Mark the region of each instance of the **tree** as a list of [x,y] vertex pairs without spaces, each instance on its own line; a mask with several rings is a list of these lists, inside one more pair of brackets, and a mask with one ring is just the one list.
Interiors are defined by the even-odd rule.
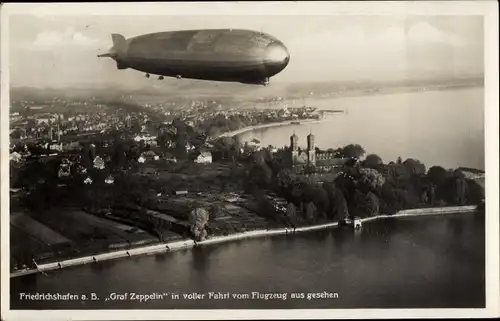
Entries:
[[391,164],[388,168],[388,174],[387,181],[391,182],[393,185],[398,186],[406,186],[408,181],[410,177],[410,173],[409,172],[405,166],[401,164]]
[[329,205],[329,200],[328,193],[322,188],[313,188],[314,193],[313,198],[313,202],[315,205],[317,209],[317,216],[320,217],[328,211]]
[[374,154],[368,154],[363,162],[363,166],[368,167],[366,168],[371,168],[375,169],[378,168],[379,165],[383,164],[382,160],[378,155]]
[[296,204],[298,204],[302,202],[304,198],[304,189],[299,185],[301,184],[296,184],[298,185],[293,185],[291,188],[290,197],[292,201]]
[[454,196],[454,202],[457,204],[462,205],[465,203],[465,199],[467,188],[467,183],[465,179],[463,174],[459,171],[458,170],[455,172],[454,185],[454,190],[453,188]]
[[284,189],[288,189],[293,183],[292,173],[291,170],[287,169],[282,169],[277,175],[277,180],[278,186],[279,186]]
[[439,166],[434,166],[430,167],[427,173],[427,178],[428,176],[429,181],[435,185],[439,185],[443,183],[446,178],[447,174],[447,172],[443,167]]
[[477,205],[481,204],[485,197],[485,191],[483,187],[475,181],[473,180],[467,180],[467,199],[468,203],[472,204]]
[[402,207],[399,201],[398,196],[394,187],[391,183],[386,182],[382,186],[380,196],[380,212],[387,214],[393,214],[400,210]]
[[418,175],[422,175],[426,173],[426,170],[425,165],[418,160],[410,158],[407,158],[403,163],[403,164],[407,169],[409,173]]
[[123,143],[124,142],[116,142],[113,149],[112,162],[112,166],[115,168],[119,168],[125,166],[126,166],[126,162],[125,147]]
[[189,221],[191,225],[190,230],[195,240],[196,241],[200,241],[206,238],[207,236],[206,226],[209,220],[209,214],[207,210],[203,208],[198,207],[191,210],[189,217]]
[[229,158],[230,154],[234,153],[235,150],[239,150],[240,149],[240,145],[238,140],[232,137],[225,137],[225,136],[217,139],[214,144],[215,149],[219,151],[222,155],[222,158]]
[[356,185],[355,182],[356,176],[346,172],[344,172],[337,177],[334,182],[336,187],[342,192],[348,203],[350,203],[356,189]]
[[19,180],[20,176],[20,173],[21,169],[18,165],[14,164],[10,164],[9,166],[10,174],[10,187],[15,188],[22,187]]
[[217,203],[215,204],[213,204],[210,209],[210,217],[216,218],[220,216],[221,216],[222,212],[222,207]]
[[421,195],[421,200],[423,204],[425,204],[429,203],[429,199],[428,190],[424,190]]
[[160,218],[153,218],[153,230],[157,233],[159,237],[161,242],[163,242],[164,241],[163,236],[163,230],[168,229],[166,230],[170,230],[172,226],[173,225],[169,222]]
[[331,211],[331,215],[330,217],[331,219],[335,219],[341,221],[349,215],[347,202],[341,190],[337,188],[334,188],[332,192],[330,204]]
[[251,169],[250,172],[250,181],[259,187],[264,188],[268,188],[272,180],[272,172],[270,168],[264,163],[259,163],[261,164],[254,164]]
[[362,217],[373,216],[378,214],[380,205],[379,200],[376,195],[369,191],[367,194],[361,192],[358,189],[355,193],[353,203],[351,206],[353,210],[352,212],[357,216]]
[[91,160],[92,162],[96,157],[96,145],[94,144],[90,144],[90,147],[89,145],[88,149],[89,156]]
[[306,210],[305,211],[306,217],[305,217],[308,222],[312,224],[313,223],[316,221],[316,215],[317,211],[316,207],[313,202],[308,202],[306,206]]
[[367,195],[368,200],[367,204],[369,216],[375,216],[379,214],[379,212],[380,204],[379,199],[374,193],[370,192]]
[[277,215],[276,210],[272,203],[271,202],[265,195],[262,191],[257,191],[255,196],[257,201],[257,210],[260,215],[264,217],[267,217],[271,219],[279,222],[280,220]]
[[359,183],[366,184],[370,189],[374,189],[379,188],[385,183],[385,179],[377,170],[370,168],[361,168],[359,171],[361,175],[360,180],[359,178]]
[[420,200],[418,196],[404,189],[396,189],[395,192],[398,198],[398,201],[401,207],[401,209],[405,209],[416,208],[419,204]]
[[183,159],[187,158],[188,154],[186,147],[189,141],[186,133],[179,131],[177,133],[175,143],[176,143],[175,150],[176,156],[181,159]]
[[253,153],[252,156],[254,163],[259,164],[265,164],[266,160],[266,154],[264,150],[260,150]]
[[429,184],[427,191],[428,201],[429,204],[434,204],[435,200],[435,192],[436,188],[434,184]]
[[297,222],[297,216],[296,209],[295,205],[291,202],[287,203],[286,214],[289,220],[294,228]]
[[351,144],[344,146],[342,149],[342,156],[348,158],[358,158],[362,157],[365,153],[365,151],[360,145],[356,144]]

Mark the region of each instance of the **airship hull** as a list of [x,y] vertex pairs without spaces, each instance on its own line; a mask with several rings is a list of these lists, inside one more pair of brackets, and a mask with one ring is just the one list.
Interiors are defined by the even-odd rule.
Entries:
[[258,83],[279,73],[289,64],[289,54],[283,43],[270,35],[254,31],[246,30],[216,29],[218,30],[193,30],[166,32],[143,35],[126,40],[121,35],[113,35],[114,46],[111,53],[102,56],[109,56],[116,60],[119,69],[131,68],[142,72],[170,77],[176,77],[223,81],[253,82]]

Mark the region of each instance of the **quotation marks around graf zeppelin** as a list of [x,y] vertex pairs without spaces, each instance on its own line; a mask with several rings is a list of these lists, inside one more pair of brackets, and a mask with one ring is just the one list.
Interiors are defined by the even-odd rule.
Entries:
[[[104,300],[105,302],[112,301],[133,301],[146,302],[162,300],[247,300],[319,300],[338,299],[339,295],[335,292],[325,292],[311,293],[305,293],[301,292],[295,293],[277,292],[273,293],[267,292],[251,292],[241,293],[219,292],[197,293],[199,292],[183,293],[179,292],[147,293],[136,293],[132,292],[120,293],[110,293]],[[95,293],[92,297],[93,300],[98,299]]]

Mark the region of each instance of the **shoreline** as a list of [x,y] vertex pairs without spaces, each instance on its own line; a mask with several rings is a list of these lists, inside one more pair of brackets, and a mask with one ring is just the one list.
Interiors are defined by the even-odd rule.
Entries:
[[[214,138],[228,137],[232,137],[255,130],[264,128],[277,127],[293,125],[313,124],[317,123],[321,123],[330,121],[333,115],[329,115],[322,119],[316,119],[312,118],[296,120],[290,120],[279,122],[269,123],[263,124],[244,127],[240,129],[220,134]],[[295,122],[300,122],[297,124],[292,124]]]
[[[413,87],[404,87],[398,88],[388,91],[380,90],[382,91],[368,92],[364,89],[355,90],[336,94],[325,97],[314,97],[318,99],[332,99],[347,98],[384,95],[392,94],[411,93],[421,93],[437,91],[444,91],[460,89],[467,89],[471,88],[484,87],[484,84],[466,84],[468,85],[442,86],[431,87],[421,91],[417,90]],[[285,126],[290,125],[295,125],[291,122],[300,122],[300,125],[304,124],[319,123],[330,121],[334,115],[329,115],[324,119],[314,119],[310,118],[302,120],[291,120],[280,122],[271,123],[249,126],[236,130],[220,134],[214,138],[216,139],[224,137],[234,137],[241,134],[258,129],[264,128]]]
[[[189,239],[134,248],[135,249],[122,250],[97,254],[92,256],[88,256],[55,262],[37,265],[37,268],[13,272],[10,273],[10,278],[12,278],[39,273],[43,273],[47,271],[59,270],[66,267],[82,265],[90,263],[140,255],[146,255],[169,252],[174,250],[189,249],[198,246],[220,243],[249,238],[257,237],[292,234],[318,230],[322,230],[339,226],[339,221],[297,228],[293,229],[287,227],[268,230],[257,230],[238,233],[226,236],[217,236],[199,242]],[[422,216],[437,215],[458,214],[475,212],[478,206],[472,205],[467,206],[457,206],[402,210],[392,215],[387,215],[383,214],[371,217],[361,219],[362,223],[368,222],[381,219]]]

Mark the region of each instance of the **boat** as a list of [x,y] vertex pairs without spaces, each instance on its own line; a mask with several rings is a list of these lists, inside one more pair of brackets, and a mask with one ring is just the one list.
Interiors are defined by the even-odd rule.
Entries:
[[348,217],[338,223],[340,223],[339,225],[352,228],[355,230],[357,230],[361,229],[362,225],[362,222],[360,218],[358,217],[350,218],[352,217]]

